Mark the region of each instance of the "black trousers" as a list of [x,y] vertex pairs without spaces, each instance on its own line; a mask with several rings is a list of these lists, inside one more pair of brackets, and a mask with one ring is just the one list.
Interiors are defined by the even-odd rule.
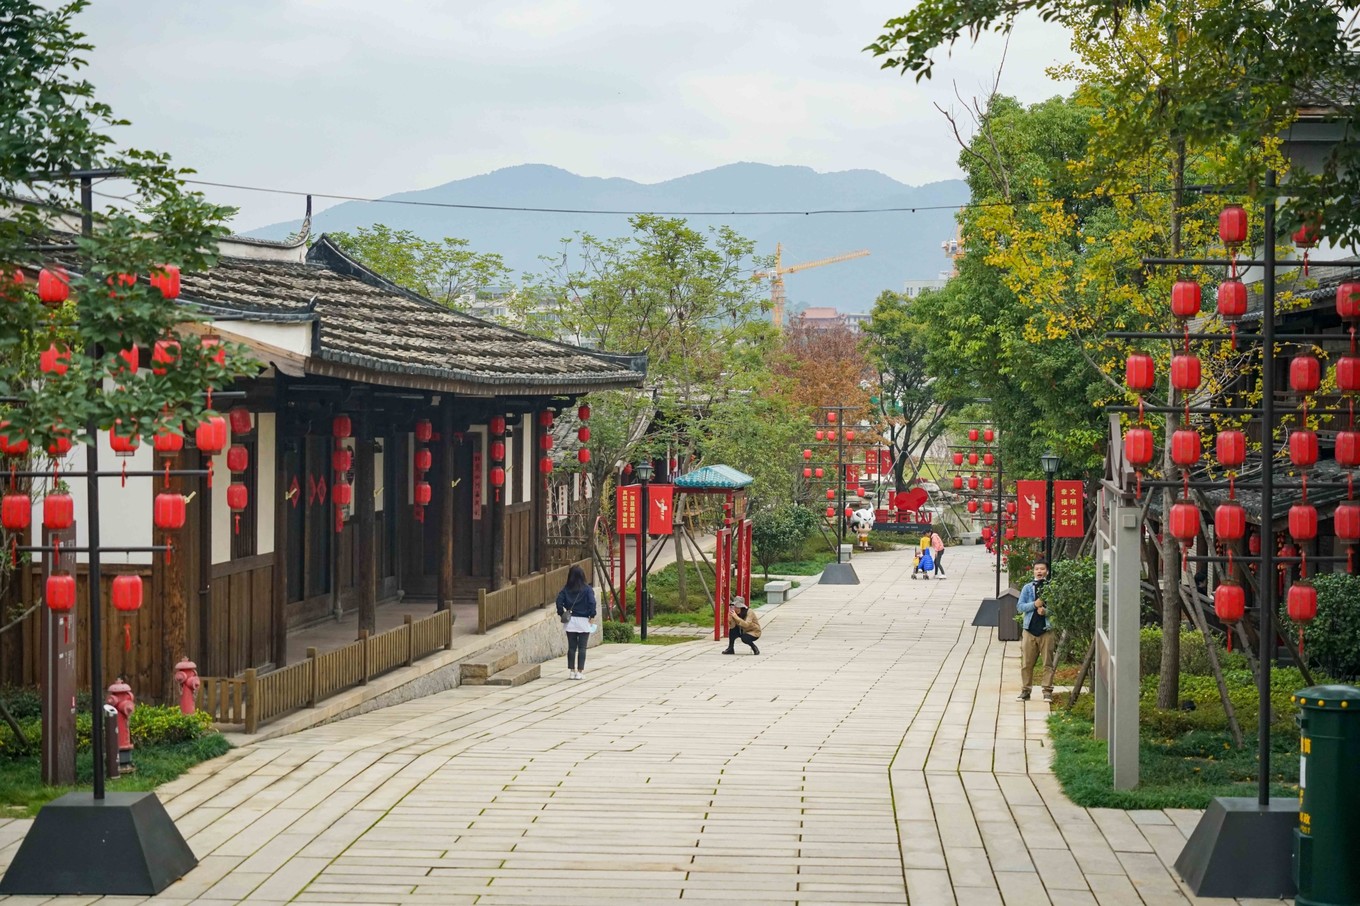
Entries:
[[589,632],[567,632],[568,648],[567,657],[569,670],[583,670],[585,661],[587,644],[590,634]]
[[756,649],[756,638],[738,628],[733,627],[729,631],[729,643],[728,650],[734,650],[736,642],[740,640],[752,648]]
[[934,556],[934,573],[940,576],[944,576],[942,569],[942,563],[943,551],[937,551]]

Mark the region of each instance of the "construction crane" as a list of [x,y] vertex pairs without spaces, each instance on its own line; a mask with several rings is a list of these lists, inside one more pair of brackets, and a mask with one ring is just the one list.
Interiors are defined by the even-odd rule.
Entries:
[[772,314],[772,321],[776,328],[780,329],[784,326],[785,304],[785,292],[783,276],[816,267],[837,263],[870,255],[870,250],[862,250],[793,265],[786,267],[782,266],[782,245],[777,242],[775,266],[773,270],[755,272],[753,279],[772,278],[771,294]]

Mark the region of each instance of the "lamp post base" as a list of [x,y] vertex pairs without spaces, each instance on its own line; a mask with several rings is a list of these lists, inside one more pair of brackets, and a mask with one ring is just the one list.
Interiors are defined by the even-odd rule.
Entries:
[[1276,797],[1263,807],[1256,798],[1218,798],[1212,801],[1175,862],[1175,868],[1196,897],[1285,898],[1294,896],[1296,889],[1292,876],[1293,834],[1299,819],[1299,801],[1293,798]]
[[824,569],[819,584],[838,585],[856,585],[860,584],[857,574],[852,564],[848,562],[841,563],[828,563]]
[[157,895],[199,863],[154,792],[109,792],[103,800],[95,800],[91,792],[71,792],[43,806],[0,883],[0,895],[65,895],[69,894],[147,896]]

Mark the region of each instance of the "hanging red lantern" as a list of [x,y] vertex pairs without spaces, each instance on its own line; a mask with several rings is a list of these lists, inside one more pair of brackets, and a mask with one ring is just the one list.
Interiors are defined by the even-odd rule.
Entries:
[[1192,281],[1182,280],[1176,282],[1172,287],[1171,305],[1173,316],[1182,319],[1188,319],[1200,313],[1202,298],[1202,290],[1199,284]]
[[539,459],[539,472],[545,475],[549,474],[553,471],[554,465],[552,458],[546,456]]
[[1336,360],[1335,375],[1338,389],[1343,392],[1360,392],[1360,357],[1350,356],[1341,356]]
[[1248,537],[1248,553],[1254,557],[1260,555],[1261,551],[1261,539],[1259,533],[1253,532]]
[[589,420],[591,416],[591,407],[587,404],[582,404],[578,410],[578,419],[583,422]]
[[249,434],[253,429],[251,413],[245,406],[238,405],[229,410],[228,416],[231,431],[233,435],[242,435]]
[[1137,393],[1143,393],[1153,389],[1155,382],[1155,365],[1152,356],[1147,354],[1136,353],[1128,356],[1126,363],[1126,385],[1130,391]]
[[833,424],[837,422],[837,413],[834,411],[829,411],[826,416],[827,422]]
[[43,526],[50,530],[63,530],[68,529],[72,526],[74,519],[74,503],[70,494],[60,493],[46,495],[43,504]]
[[975,452],[969,452],[967,458],[968,463],[975,466],[978,462],[978,454]]
[[490,446],[491,458],[497,461],[504,461],[506,450],[504,442],[498,440],[492,442]]
[[992,477],[988,476],[983,478],[982,482],[982,486],[984,490],[992,490],[994,487],[994,481]]
[[1183,468],[1189,468],[1197,464],[1203,455],[1201,438],[1198,432],[1192,429],[1179,429],[1172,434],[1171,455],[1173,463]]
[[143,598],[143,581],[140,575],[117,575],[112,582],[112,602],[116,610],[123,612],[135,612],[142,606]]
[[1170,512],[1169,529],[1173,537],[1185,545],[1192,542],[1200,530],[1200,513],[1198,507],[1188,502],[1181,502],[1173,505]]
[[1134,467],[1146,466],[1152,461],[1154,454],[1154,440],[1152,431],[1145,427],[1132,427],[1126,433],[1124,439],[1124,453],[1126,461]]
[[1217,292],[1217,311],[1220,317],[1227,321],[1233,321],[1241,318],[1246,313],[1248,304],[1248,289],[1241,280],[1232,279],[1226,281],[1219,285]]
[[1245,536],[1247,519],[1245,509],[1237,503],[1228,502],[1216,506],[1214,519],[1216,538],[1221,541],[1237,541]]
[[554,414],[549,410],[541,410],[537,416],[537,423],[539,427],[548,428],[552,426],[554,422]]
[[506,419],[502,416],[498,415],[492,417],[489,422],[489,428],[493,436],[504,436],[506,429]]
[[1014,541],[1017,535],[1016,529],[1012,528],[1006,528],[1004,535],[1006,541]]
[[153,449],[157,454],[167,456],[174,455],[183,449],[184,439],[183,435],[176,430],[176,426],[164,426],[158,429],[153,441]]
[[961,466],[964,460],[964,455],[962,451],[958,452],[954,452],[952,455],[953,462],[955,466]]
[[1339,431],[1336,436],[1335,451],[1334,456],[1338,465],[1348,469],[1360,467],[1360,432],[1353,430]]
[[151,286],[159,290],[163,298],[169,300],[175,299],[180,295],[181,287],[181,275],[179,266],[168,264],[150,272],[149,281]]
[[1220,213],[1218,222],[1219,235],[1226,248],[1231,251],[1236,249],[1246,242],[1248,231],[1248,224],[1247,213],[1241,205],[1235,204],[1229,204],[1224,207]]
[[991,526],[983,526],[980,532],[982,538],[985,542],[989,542],[992,538],[994,533]]
[[977,513],[979,508],[978,500],[969,500],[967,503],[967,511],[970,513]]
[[1311,585],[1300,582],[1296,582],[1290,587],[1287,598],[1287,610],[1289,618],[1295,622],[1306,623],[1316,618],[1318,597],[1316,588]]
[[847,429],[845,432],[845,438],[846,442],[853,442],[856,436],[856,432],[852,429]]
[[[415,451],[413,459],[414,468],[419,472],[428,472],[432,467],[432,453],[428,448]],[[346,469],[336,469],[339,471],[348,471],[347,467]]]
[[953,488],[956,490],[962,490],[964,486],[964,480],[962,476],[954,476],[953,481]]
[[176,492],[161,492],[155,496],[153,510],[153,521],[156,528],[167,531],[181,529],[185,523],[187,514],[185,497],[181,494]]
[[834,506],[827,506],[825,511],[825,515],[828,519],[833,518],[835,514],[835,510]]
[[332,486],[331,493],[334,504],[338,507],[342,507],[350,505],[353,499],[353,487],[350,483],[342,481],[336,481]]
[[249,454],[246,446],[235,444],[227,449],[226,463],[229,471],[236,472],[243,472],[247,470],[249,463]]
[[417,442],[422,443],[429,443],[433,437],[433,428],[431,420],[427,419],[420,419],[416,421],[414,428],[414,435]]
[[967,480],[969,490],[976,491],[979,486],[979,480],[977,475],[970,475]]
[[225,366],[226,362],[226,348],[222,344],[220,337],[211,335],[202,337],[200,344],[205,351],[206,355],[219,366]]
[[[578,449],[577,454],[578,462],[582,464],[586,464],[590,462],[591,456],[589,449],[583,447]],[[805,474],[809,470],[804,470]]]
[[1241,585],[1224,582],[1216,588],[1214,596],[1214,607],[1216,616],[1223,624],[1231,624],[1241,620],[1245,612],[1245,590]]
[[178,341],[171,339],[162,339],[155,342],[151,357],[151,364],[153,375],[162,376],[168,373],[168,366],[178,360],[180,349],[180,345]]
[[587,443],[591,438],[591,432],[589,427],[583,426],[577,430],[577,438],[580,443]]
[[803,477],[806,479],[810,479],[812,476],[812,468],[803,468]]
[[809,449],[804,449],[802,455],[805,460],[810,460],[812,457],[812,451]]
[[133,435],[128,436],[120,433],[118,429],[122,420],[118,420],[109,432],[110,447],[117,456],[128,457],[134,455],[140,444],[140,437]]
[[75,577],[69,574],[52,574],[47,579],[45,585],[45,603],[50,610],[60,613],[70,612],[74,607],[76,600],[76,582]]
[[987,500],[982,502],[982,510],[985,514],[989,514],[993,512],[993,501]]
[[39,366],[42,373],[61,376],[67,374],[71,357],[69,349],[64,346],[60,347],[53,343],[39,355]]
[[968,440],[971,442],[977,442],[979,439],[979,429],[973,428],[968,430]]
[[1013,501],[1011,501],[1006,503],[1006,513],[1012,515],[1016,513],[1018,509],[1017,504]]
[[1346,502],[1337,506],[1333,516],[1336,537],[1344,541],[1352,542],[1360,540],[1360,504],[1352,502]]
[[226,447],[227,435],[227,426],[225,418],[210,411],[208,411],[195,429],[195,440],[197,448],[203,453],[212,456],[219,454]]
[[834,500],[836,496],[836,491],[830,488],[826,490],[825,495],[827,500]]
[[819,467],[814,470],[815,477],[819,479],[824,477],[824,470]]
[[993,429],[988,428],[983,431],[983,441],[988,444],[993,443],[995,436]]
[[1317,463],[1318,457],[1318,440],[1316,432],[1308,429],[1301,429],[1291,432],[1289,439],[1290,457],[1294,465],[1301,467],[1310,467]]
[[345,414],[341,414],[334,417],[332,423],[332,433],[335,438],[340,439],[348,438],[352,436],[352,421],[349,415]]
[[118,366],[115,370],[113,374],[136,374],[139,368],[140,362],[140,355],[139,348],[134,345],[118,352],[118,358],[122,359],[123,364]]
[[1220,465],[1225,468],[1234,469],[1241,466],[1245,462],[1246,448],[1246,436],[1242,431],[1234,429],[1219,431],[1216,440],[1216,456]]
[[27,529],[31,523],[32,514],[31,499],[25,494],[10,493],[0,498],[0,524],[9,532],[19,532]]
[[429,505],[432,499],[432,487],[428,482],[424,481],[415,482],[413,497],[415,505],[422,506]]
[[1303,223],[1292,235],[1294,245],[1302,249],[1310,249],[1318,245],[1321,239],[1319,218],[1315,215]]
[[988,466],[992,466],[994,463],[994,455],[989,452],[983,454],[982,459],[983,465]]
[[26,455],[29,449],[29,441],[6,432],[4,429],[10,428],[11,423],[7,421],[0,421],[0,454],[16,457]]
[[1336,292],[1335,305],[1338,315],[1343,319],[1349,320],[1360,319],[1360,283],[1354,282],[1347,282],[1339,285]]
[[825,431],[819,429],[815,433],[815,439],[818,441],[823,441],[825,438]]
[[72,449],[73,443],[68,432],[64,431],[57,434],[49,444],[46,449],[50,456],[54,458],[64,457]]
[[1317,536],[1318,518],[1316,507],[1308,503],[1300,503],[1291,506],[1288,516],[1288,523],[1290,535],[1298,542],[1312,541]]
[[1171,361],[1171,383],[1175,389],[1185,391],[1193,391],[1199,387],[1202,379],[1201,362],[1197,356],[1188,354],[1175,355]]
[[55,267],[49,268],[44,268],[39,271],[37,286],[39,299],[44,305],[55,307],[65,302],[70,297],[70,279],[68,274],[62,267]]
[[499,488],[503,486],[505,481],[505,469],[499,466],[495,466],[490,471],[490,481],[493,487]]
[[[227,487],[226,498],[227,504],[230,509],[237,512],[244,510],[248,505],[249,494],[247,486],[240,482],[233,482]],[[333,492],[338,501],[340,484],[336,483]]]
[[546,451],[551,450],[554,445],[554,439],[552,435],[546,433],[539,436],[539,445],[541,450]]
[[1299,393],[1311,393],[1316,391],[1320,385],[1321,373],[1321,363],[1316,357],[1306,354],[1294,356],[1290,362],[1289,379],[1289,384],[1292,391]]
[[827,437],[828,441],[835,442],[837,439],[837,432],[833,430],[827,432]]

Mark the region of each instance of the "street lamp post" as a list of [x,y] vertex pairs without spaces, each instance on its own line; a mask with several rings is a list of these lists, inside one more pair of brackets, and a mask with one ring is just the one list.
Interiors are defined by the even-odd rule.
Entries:
[[650,503],[648,493],[649,484],[653,474],[653,467],[650,459],[643,459],[635,468],[640,487],[640,533],[639,537],[640,559],[639,571],[640,609],[640,634],[642,642],[647,640],[648,614],[648,593],[647,589],[648,569],[647,547],[648,543]]
[[1060,463],[1059,457],[1054,453],[1050,451],[1041,455],[1041,466],[1046,478],[1045,529],[1045,560],[1051,571],[1052,563],[1054,531],[1053,518],[1053,508],[1054,478]]

